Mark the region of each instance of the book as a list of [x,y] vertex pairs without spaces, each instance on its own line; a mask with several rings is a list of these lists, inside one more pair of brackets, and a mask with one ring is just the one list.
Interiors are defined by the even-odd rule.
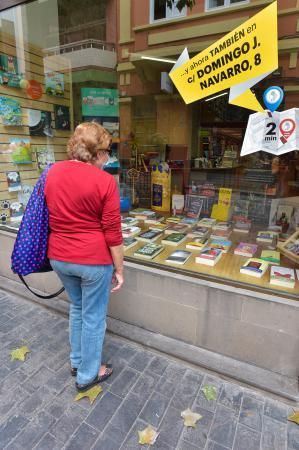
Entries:
[[137,239],[141,241],[150,242],[152,242],[156,240],[163,235],[161,231],[152,230],[148,230],[148,231],[143,232],[137,236]]
[[186,234],[182,233],[173,233],[168,235],[160,242],[163,244],[176,246],[180,244],[187,238]]
[[29,134],[32,136],[46,136],[52,138],[54,135],[52,127],[52,119],[51,112],[32,109],[28,109],[28,116]]
[[55,159],[54,148],[50,146],[44,147],[42,147],[37,145],[33,147],[32,148],[36,155],[36,158],[37,168],[40,173],[47,167],[47,165],[51,164],[55,162]]
[[64,97],[64,75],[65,74],[54,71],[50,72],[46,72],[45,75],[45,84],[46,94],[49,95],[61,97]]
[[249,233],[251,226],[251,220],[245,218],[241,218],[235,222],[233,230],[234,232]]
[[21,138],[13,137],[15,138],[10,138],[9,151],[12,155],[12,159],[14,164],[32,164],[32,155],[31,144],[29,139],[25,138],[19,139]]
[[200,215],[202,208],[203,204],[203,200],[202,196],[194,195],[186,195],[185,206],[185,212],[186,216],[190,218],[194,218],[198,219]]
[[212,230],[226,230],[226,231],[230,229],[231,229],[231,223],[227,221],[220,221],[218,222],[214,225],[212,226]]
[[184,224],[176,223],[172,224],[170,224],[170,226],[165,230],[165,234],[180,233],[185,233],[189,230],[189,226]]
[[270,284],[281,286],[288,288],[294,288],[295,286],[295,276],[294,269],[287,268],[278,266],[273,266],[271,267],[270,276]]
[[197,224],[198,223],[198,219],[196,218],[185,217],[178,223],[190,226],[193,226]]
[[263,250],[261,253],[261,259],[262,259],[271,263],[279,265],[280,263],[280,252],[279,252],[272,250]]
[[123,238],[127,238],[135,236],[139,233],[140,233],[141,229],[140,227],[132,226],[131,227],[127,227],[122,230],[122,232]]
[[167,218],[166,217],[166,222],[173,223],[178,223],[185,217],[182,215],[174,215],[172,216],[171,216]]
[[155,257],[164,250],[164,246],[157,244],[153,243],[149,243],[144,246],[140,248],[135,252],[134,251],[134,256],[146,259],[152,259]]
[[206,237],[209,233],[209,228],[201,226],[195,226],[188,234],[187,236],[190,237]]
[[278,237],[278,233],[274,232],[266,231],[259,231],[257,235],[256,240],[259,242],[267,242],[271,243],[273,240],[274,239]]
[[125,251],[126,250],[127,250],[132,247],[138,243],[138,240],[132,237],[127,237],[129,238],[124,238],[123,243]]
[[2,117],[2,121],[3,125],[8,126],[21,126],[22,124],[22,115],[20,103],[17,100],[7,97],[0,96],[0,116]]
[[154,211],[146,209],[141,208],[137,208],[135,209],[130,211],[129,214],[137,219],[142,220],[144,220],[150,217],[156,216],[154,215],[156,214]]
[[69,107],[60,105],[54,105],[55,121],[55,128],[58,130],[70,130],[70,112]]
[[158,223],[150,225],[149,224],[149,229],[152,230],[164,231],[169,228],[169,224],[165,223]]
[[160,215],[155,213],[154,215],[149,217],[144,220],[144,223],[149,224],[158,224],[164,221],[164,216]]
[[184,207],[184,195],[180,194],[173,194],[172,197],[172,211],[174,215],[183,213]]
[[223,254],[222,250],[216,248],[206,247],[200,252],[198,256],[196,256],[195,261],[197,263],[213,266],[219,261]]
[[198,223],[198,227],[199,226],[210,228],[216,224],[217,220],[212,218],[205,218],[201,219]]
[[122,217],[121,220],[121,225],[122,229],[132,226],[134,226],[139,223],[138,219],[131,217]]
[[216,239],[227,238],[231,235],[232,231],[228,229],[229,230],[221,229],[215,229],[211,234],[210,238],[212,239]]
[[10,204],[10,221],[13,222],[19,222],[22,220],[24,211],[24,206],[22,203],[15,201]]
[[186,248],[190,249],[191,250],[201,250],[206,247],[208,243],[208,239],[206,238],[197,238],[193,241],[189,242],[186,244]]
[[176,250],[167,257],[166,262],[170,263],[181,264],[185,264],[192,254],[192,253],[187,251],[181,250]]
[[23,188],[21,188],[21,183],[20,172],[18,171],[8,171],[10,172],[6,172],[6,175],[8,187],[8,192],[12,192],[19,191]]
[[248,216],[249,208],[249,204],[250,202],[248,200],[238,199],[234,201],[233,206],[233,220],[238,220],[239,217],[242,216],[245,218],[249,217]]
[[260,278],[261,277],[262,277],[267,270],[269,266],[269,263],[261,259],[255,258],[251,258],[246,261],[246,262],[240,269],[240,273]]
[[241,242],[241,243],[237,244],[239,245],[235,248],[234,253],[235,254],[241,256],[249,257],[253,257],[257,250],[258,246],[255,244]]
[[212,239],[210,242],[209,246],[212,248],[214,248],[219,249],[223,251],[223,253],[227,253],[232,244],[232,242],[228,240],[224,239]]

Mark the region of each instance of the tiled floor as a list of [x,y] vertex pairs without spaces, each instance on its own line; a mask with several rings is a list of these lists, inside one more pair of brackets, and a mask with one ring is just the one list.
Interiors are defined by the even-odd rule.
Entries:
[[[68,324],[65,318],[28,301],[9,295],[2,291],[0,295],[0,379],[0,449],[21,450],[54,450],[58,449],[79,450],[99,449],[106,450],[147,448],[138,444],[137,432],[150,424],[159,430],[159,436],[153,449],[208,450],[299,450],[299,426],[286,420],[292,409],[288,405],[268,398],[255,391],[204,373],[172,360],[107,334],[104,352],[104,359],[113,363],[115,374],[102,385],[103,393],[91,406],[86,399],[74,403],[75,393],[74,378],[70,377],[68,357]],[[194,429],[184,428],[180,412],[189,407],[203,416]],[[31,351],[24,363],[10,360],[9,354],[12,349],[27,344]],[[201,389],[205,384],[214,385],[218,393],[216,401],[207,401]]]

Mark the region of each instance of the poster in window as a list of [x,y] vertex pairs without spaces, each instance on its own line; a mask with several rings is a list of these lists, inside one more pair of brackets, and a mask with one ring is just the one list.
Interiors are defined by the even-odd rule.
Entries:
[[9,87],[20,88],[20,83],[23,75],[19,74],[18,66],[18,62],[17,57],[3,54],[0,54],[0,84],[5,85]]
[[81,88],[82,106],[82,116],[111,117],[119,117],[119,95],[117,89],[99,88]]
[[8,185],[8,190],[9,192],[13,192],[20,191],[21,189],[21,179],[19,171],[8,171],[10,172],[6,172],[7,183]]
[[33,109],[29,109],[28,114],[29,132],[31,136],[46,136],[52,138],[53,136],[52,121],[51,112],[47,111],[42,111]]
[[55,119],[55,128],[58,130],[70,130],[70,111],[69,107],[61,105],[54,105]]
[[16,100],[8,97],[0,96],[0,116],[2,117],[2,121],[3,125],[8,126],[21,126],[22,124],[22,115],[20,103]]
[[31,164],[32,162],[32,157],[31,144],[29,139],[27,138],[17,138],[15,137],[10,139],[9,150],[12,156],[12,160],[14,164]]
[[46,72],[45,75],[45,82],[46,94],[48,95],[60,97],[64,97],[64,75],[65,74],[53,71],[51,72]]
[[36,155],[37,167],[38,171],[41,172],[46,168],[48,164],[54,163],[55,161],[54,149],[52,147],[48,146],[43,147],[39,146],[34,146],[34,150]]

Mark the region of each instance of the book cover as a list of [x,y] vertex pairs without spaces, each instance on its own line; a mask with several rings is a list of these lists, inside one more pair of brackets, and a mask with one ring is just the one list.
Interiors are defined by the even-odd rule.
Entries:
[[195,241],[188,242],[186,245],[186,248],[193,250],[200,250],[204,249],[207,245],[208,243],[208,239],[206,238],[197,238],[193,240]]
[[[270,284],[272,284],[282,286],[289,288],[294,288],[295,286],[295,273],[294,269],[292,269],[284,267],[277,266],[273,266],[271,267],[270,278]],[[298,270],[297,272],[297,279],[298,277]]]
[[158,223],[150,225],[149,224],[149,229],[151,230],[164,231],[169,228],[169,224],[165,223]]
[[141,230],[141,228],[140,227],[132,226],[130,227],[128,227],[122,230],[122,234],[124,238],[128,238],[137,235]]
[[214,225],[212,227],[213,230],[229,230],[231,227],[231,223],[227,221],[220,221],[218,222]]
[[217,220],[213,218],[205,218],[201,219],[198,223],[198,226],[210,228],[217,222]]
[[244,219],[244,218],[236,221],[234,225],[234,229],[232,229],[236,232],[240,232],[247,233],[250,231],[251,225],[251,221],[248,219]]
[[52,121],[51,112],[32,109],[28,109],[28,114],[29,134],[32,136],[46,136],[52,138],[54,135],[52,127]]
[[212,239],[209,244],[211,248],[215,248],[223,251],[223,253],[227,253],[232,244],[232,242],[228,240],[224,239]]
[[173,194],[172,197],[172,211],[174,215],[183,213],[184,207],[184,195],[180,194]]
[[268,262],[261,260],[263,259],[254,258],[250,258],[240,269],[240,273],[241,273],[252,276],[258,277],[262,277],[268,268],[269,264]]
[[180,233],[173,233],[168,235],[163,239],[161,240],[162,244],[174,245],[178,245],[183,242],[186,238],[187,237],[186,234]]
[[0,54],[0,84],[15,88],[20,88],[21,86],[22,76],[19,72],[18,63],[17,57],[15,56]]
[[181,264],[185,264],[186,262],[190,257],[192,253],[187,251],[181,250],[176,250],[167,257],[166,262],[171,263]]
[[189,227],[189,226],[184,224],[178,223],[173,223],[175,224],[171,224],[165,231],[166,234],[177,233],[185,233],[188,231]]
[[52,72],[46,72],[45,75],[45,86],[46,94],[49,95],[53,96],[64,97],[64,75],[65,74],[54,71],[50,71]]
[[206,237],[209,233],[210,229],[207,227],[200,226],[196,226],[188,233],[188,237]]
[[34,187],[31,185],[25,184],[21,184],[21,189],[22,190],[18,191],[17,197],[18,195],[18,201],[25,206],[23,207],[25,208],[27,206],[29,199],[33,191]]
[[261,259],[262,259],[271,263],[279,265],[280,263],[280,252],[272,250],[263,250],[261,253]]
[[212,233],[210,237],[212,238],[210,239],[215,239],[228,238],[231,234],[232,232],[229,228],[228,230],[222,229],[215,229]]
[[37,146],[37,145],[32,147],[35,152],[38,171],[41,172],[50,164],[55,163],[55,158],[54,151],[53,147],[49,146]]
[[144,246],[138,249],[134,254],[134,256],[135,256],[147,259],[152,259],[164,250],[164,246],[157,244],[153,243],[149,243]]
[[24,206],[22,203],[18,202],[15,201],[10,204],[10,221],[13,222],[20,222],[22,219],[24,211]]
[[10,138],[9,151],[11,153],[14,164],[31,164],[32,162],[32,153],[30,140],[26,138],[22,138],[13,137],[15,138]]
[[218,204],[220,206],[229,207],[231,203],[232,191],[232,189],[230,188],[224,188],[224,187],[219,189]]
[[262,242],[272,242],[273,240],[274,239],[278,237],[278,233],[274,232],[264,231],[259,231],[257,235],[256,240]]
[[150,217],[156,216],[154,215],[157,214],[153,211],[148,209],[139,208],[137,208],[135,209],[130,211],[129,214],[141,220],[144,220]]
[[22,124],[22,115],[20,103],[16,100],[11,98],[0,96],[0,114],[2,118],[2,121],[3,125],[8,126],[21,126]]
[[129,227],[136,225],[139,222],[138,219],[136,219],[132,217],[122,217],[121,220],[121,225],[123,229]]
[[198,219],[197,218],[185,217],[178,223],[190,226],[193,226],[197,224],[198,223]]
[[123,243],[125,251],[126,250],[127,250],[132,247],[138,243],[137,239],[136,239],[132,237],[127,237],[129,238],[124,238]]
[[215,260],[218,256],[222,254],[222,250],[217,248],[215,248],[207,247],[202,250],[198,256],[200,258]]
[[241,256],[252,257],[256,253],[258,246],[255,244],[240,242],[234,251],[234,254]]
[[147,224],[158,224],[164,221],[164,216],[160,215],[155,213],[154,215],[147,218],[146,218],[144,222]]
[[182,215],[173,215],[175,216],[171,216],[166,219],[166,222],[174,223],[178,223],[185,217]]
[[190,218],[194,218],[198,219],[200,215],[202,208],[203,204],[203,200],[202,196],[194,195],[186,195],[185,212],[186,216]]
[[137,238],[138,240],[145,241],[154,241],[158,239],[158,238],[162,236],[162,232],[161,231],[151,230],[147,230],[149,231],[142,232]]
[[6,175],[8,187],[8,191],[10,192],[21,191],[21,181],[20,172],[16,171],[8,171],[10,172],[6,172]]
[[58,130],[64,130],[68,131],[71,129],[70,118],[70,111],[69,107],[61,105],[54,105],[55,123],[55,128]]

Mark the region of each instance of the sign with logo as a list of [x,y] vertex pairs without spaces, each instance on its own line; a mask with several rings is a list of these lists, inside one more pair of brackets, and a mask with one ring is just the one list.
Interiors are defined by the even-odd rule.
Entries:
[[250,115],[241,152],[241,157],[259,151],[264,151],[276,155],[281,155],[290,151],[299,150],[299,108],[294,108],[281,112],[273,112],[267,111],[263,113],[257,113]]
[[230,88],[229,103],[261,112],[264,110],[252,92],[250,88],[270,74],[278,67],[277,9],[277,1],[273,3],[258,13],[200,53],[190,59],[186,48],[169,74],[176,87],[187,104],[215,94]]
[[82,116],[88,116],[103,117],[101,116],[110,117],[119,117],[119,106],[118,91],[117,89],[99,88],[81,88],[82,106]]

